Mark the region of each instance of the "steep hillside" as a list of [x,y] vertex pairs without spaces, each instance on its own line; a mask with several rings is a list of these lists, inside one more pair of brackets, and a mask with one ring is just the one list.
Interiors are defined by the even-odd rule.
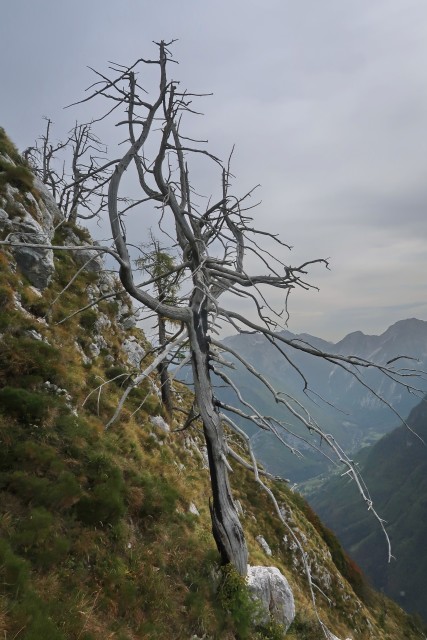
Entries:
[[[114,411],[127,380],[152,358],[147,342],[135,323],[131,306],[93,251],[52,251],[40,248],[22,248],[0,252],[0,630],[3,640],[26,640],[259,639],[279,640],[285,632],[276,624],[261,620],[243,582],[230,571],[221,573],[211,531],[209,504],[210,488],[200,425],[183,430],[183,417],[179,410],[169,424],[165,422],[156,378],[147,378],[129,397],[120,418],[108,431],[104,427]],[[312,640],[322,637],[311,600],[298,539],[311,569],[319,614],[326,625],[340,638],[392,640],[423,638],[410,616],[369,589],[358,570],[300,496],[291,492],[283,482],[274,487],[287,522],[283,527],[250,473],[238,467],[231,473],[235,496],[239,502],[252,565],[274,565],[287,577],[295,599],[296,617],[285,637]],[[0,238],[14,237],[77,247],[89,239],[85,230],[65,222],[48,193],[36,182],[9,141],[0,130]],[[189,392],[183,386],[175,385],[175,401],[184,409],[190,406]],[[94,306],[75,313],[98,299]]]
[[427,536],[427,446],[427,397],[409,414],[408,425],[425,441],[423,443],[403,425],[383,438],[372,448],[362,452],[360,459],[361,473],[370,490],[376,509],[385,520],[395,558],[388,565],[383,536],[377,524],[361,505],[354,487],[335,477],[310,495],[310,502],[323,519],[336,533],[345,547],[372,580],[374,585],[396,600],[409,611],[420,613],[427,621],[427,590],[425,584],[425,575],[427,571],[427,554],[424,549]]
[[[366,387],[372,388],[404,417],[418,403],[418,396],[407,393],[404,387],[375,370],[359,371],[366,386],[360,385],[351,374],[325,360],[303,353],[285,345],[280,345],[287,358],[264,336],[243,334],[229,337],[224,341],[260,371],[277,390],[285,391],[303,405],[322,427],[332,434],[347,453],[353,453],[366,444],[371,444],[398,424],[398,417]],[[282,333],[288,340],[312,345],[316,350],[343,355],[356,355],[383,365],[401,354],[417,360],[405,359],[395,361],[395,366],[409,369],[413,367],[421,371],[427,369],[427,322],[412,318],[395,323],[379,336],[369,336],[359,332],[351,333],[335,345],[308,334],[295,335],[287,331]],[[315,452],[308,444],[285,432],[281,434],[290,445],[299,449],[304,454],[304,463],[278,444],[277,439],[263,431],[254,432],[253,426],[240,423],[252,435],[254,450],[270,471],[297,482],[301,482],[325,472],[329,465],[328,459],[320,452]],[[282,406],[272,402],[270,393],[261,382],[254,379],[237,360],[230,356],[236,368],[228,374],[257,409],[285,422],[295,434],[310,439],[305,427]],[[421,378],[414,378],[409,382],[423,391],[427,391],[427,381]],[[217,394],[226,401],[231,401],[230,392],[220,387]],[[304,393],[304,381],[299,372],[303,373],[312,392]],[[318,446],[318,436],[312,435],[311,442]]]

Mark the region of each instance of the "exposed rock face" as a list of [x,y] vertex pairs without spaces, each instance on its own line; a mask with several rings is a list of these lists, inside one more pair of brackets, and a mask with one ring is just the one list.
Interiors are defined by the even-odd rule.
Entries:
[[[103,260],[98,251],[87,249],[81,250],[72,251],[73,257],[79,265],[84,266],[86,270],[95,273],[100,273],[103,268]],[[74,245],[78,246],[84,244],[73,230],[67,228],[65,243],[69,245]]]
[[[31,244],[50,244],[57,225],[65,220],[48,188],[34,175],[34,186],[38,194],[37,198],[29,191],[23,192],[9,184],[6,185],[4,196],[0,198],[0,230],[12,235],[17,242]],[[37,289],[42,290],[48,286],[54,273],[53,250],[25,246],[13,248],[13,254],[20,270]],[[88,249],[72,252],[78,264],[84,265],[86,270],[98,273],[103,269],[103,262],[99,252]],[[81,245],[81,239],[69,228],[67,236],[68,244]],[[8,163],[14,164],[13,160],[7,156],[1,156],[6,158]]]
[[151,424],[152,424],[157,427],[162,431],[165,433],[169,433],[170,432],[170,428],[169,426],[161,416],[151,416],[150,420]]
[[64,219],[63,215],[59,209],[52,195],[46,186],[35,176],[34,179],[34,186],[38,191],[44,205],[41,209],[43,227],[48,233],[51,238],[53,236],[54,228],[60,221]]
[[[54,212],[52,204],[49,200],[49,208],[45,206],[44,193],[38,201],[29,191],[23,196],[18,189],[7,184],[5,192],[5,196],[0,204],[5,208],[1,209],[0,222],[0,230],[13,235],[14,240],[24,243],[50,244],[54,231],[54,224],[62,217],[57,207]],[[12,250],[18,266],[31,283],[34,286],[41,290],[47,287],[54,273],[53,252],[48,249],[29,247],[18,247]],[[24,204],[19,200],[23,200]]]
[[270,616],[287,630],[294,619],[295,615],[295,607],[293,594],[288,582],[281,572],[276,567],[248,566],[247,583],[251,594],[254,599],[261,604],[262,609],[266,612],[263,622],[267,623]]
[[122,347],[127,356],[128,361],[130,365],[138,369],[140,368],[140,364],[145,354],[145,351],[133,336],[131,336],[122,343]]

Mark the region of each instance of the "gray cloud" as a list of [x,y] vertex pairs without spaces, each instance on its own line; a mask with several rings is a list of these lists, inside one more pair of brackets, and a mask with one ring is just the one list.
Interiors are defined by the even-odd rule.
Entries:
[[[9,60],[2,68],[2,124],[21,149],[30,144],[42,128],[41,115],[52,116],[61,136],[77,119],[89,119],[94,115],[89,107],[63,111],[63,106],[82,96],[93,79],[86,65],[104,69],[107,59],[126,63],[153,51],[151,40],[179,38],[173,49],[180,65],[172,70],[189,89],[215,92],[201,107],[207,116],[191,121],[192,133],[209,139],[212,149],[224,158],[235,142],[235,187],[243,191],[261,182],[259,218],[263,226],[279,231],[284,240],[295,246],[288,260],[297,263],[310,257],[331,256],[331,272],[313,269],[312,279],[322,292],[293,296],[290,328],[334,338],[359,328],[368,332],[383,331],[391,322],[411,314],[427,319],[425,275],[427,263],[426,234],[427,82],[427,6],[423,0],[363,0],[345,3],[340,0],[259,0],[207,3],[194,0],[152,2],[125,0],[119,6],[111,0],[75,0],[71,3],[59,3],[54,0],[22,0],[2,6],[0,45],[2,60]],[[203,192],[211,193],[211,179],[202,163],[192,171]],[[101,126],[102,137],[107,138],[112,134]]]

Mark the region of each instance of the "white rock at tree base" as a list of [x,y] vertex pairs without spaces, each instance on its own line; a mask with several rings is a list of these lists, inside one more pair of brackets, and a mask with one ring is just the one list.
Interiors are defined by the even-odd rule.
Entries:
[[287,580],[277,567],[248,566],[247,583],[250,592],[253,599],[259,603],[265,612],[265,616],[262,621],[267,623],[270,617],[278,623],[283,625],[286,631],[288,629],[295,617],[295,605],[292,591]]

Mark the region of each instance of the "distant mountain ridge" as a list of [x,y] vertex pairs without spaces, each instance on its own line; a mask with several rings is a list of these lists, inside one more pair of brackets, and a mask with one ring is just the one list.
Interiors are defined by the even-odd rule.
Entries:
[[[419,395],[407,393],[404,386],[372,369],[367,369],[358,373],[363,380],[365,387],[340,367],[281,344],[281,348],[304,375],[313,393],[306,395],[303,390],[303,380],[296,370],[266,338],[258,334],[240,334],[226,338],[223,342],[234,349],[266,376],[276,389],[284,391],[306,406],[322,428],[335,437],[347,451],[353,453],[365,445],[374,443],[384,434],[399,424],[399,416],[406,416],[419,400]],[[380,335],[366,335],[359,331],[352,332],[335,344],[307,334],[296,335],[286,330],[279,334],[298,344],[302,342],[309,344],[316,349],[334,354],[354,355],[383,364],[388,363],[408,374],[410,369],[427,370],[427,322],[412,318],[396,322]],[[307,445],[302,442],[303,452],[307,459],[301,463],[279,445],[274,438],[263,432],[257,434],[247,425],[248,433],[253,436],[253,444],[258,456],[271,471],[299,482],[326,471],[327,461],[319,454],[312,453]],[[263,385],[249,376],[240,363],[233,361],[236,370],[228,373],[256,407],[271,415],[290,422],[297,433],[306,435],[303,429],[281,408],[275,404]],[[420,378],[407,378],[408,384],[418,388],[421,395],[427,391],[427,380]],[[229,399],[225,390],[218,388],[217,393],[220,399]],[[294,446],[297,442],[288,434],[285,438]],[[385,402],[370,392],[367,387],[372,388]],[[394,414],[387,404],[396,409]]]

